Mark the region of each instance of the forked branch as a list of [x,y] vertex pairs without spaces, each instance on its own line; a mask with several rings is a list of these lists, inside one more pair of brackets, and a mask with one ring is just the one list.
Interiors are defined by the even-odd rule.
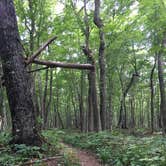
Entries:
[[55,36],[51,38],[42,45],[33,55],[29,58],[28,59],[26,62],[26,65],[28,65],[33,62],[35,58],[37,58],[46,47],[54,41],[57,37],[58,36]]

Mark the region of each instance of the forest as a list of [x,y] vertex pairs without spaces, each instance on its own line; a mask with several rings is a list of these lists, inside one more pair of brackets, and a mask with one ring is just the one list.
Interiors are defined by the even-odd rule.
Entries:
[[166,166],[166,58],[166,0],[0,0],[0,166]]

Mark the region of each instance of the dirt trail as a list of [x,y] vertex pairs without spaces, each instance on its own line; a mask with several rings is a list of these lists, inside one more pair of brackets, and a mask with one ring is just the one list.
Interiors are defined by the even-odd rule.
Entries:
[[[71,152],[73,156],[77,161],[77,158],[80,164],[80,166],[103,166],[96,157],[95,154],[92,153],[85,150],[80,149],[72,147],[72,146],[62,143],[63,148],[63,152],[61,153],[70,153],[71,155]],[[51,160],[46,162],[47,166],[57,166],[58,164],[57,160]]]
[[68,145],[64,144],[63,144],[66,150],[73,151],[74,155],[75,153],[76,159],[77,157],[80,163],[80,166],[102,166],[99,161],[94,154],[91,153],[84,150],[78,149]]
[[101,165],[97,159],[96,160],[95,156],[85,151],[79,150],[77,150],[77,154],[76,155],[80,162],[80,165],[83,166],[101,166]]

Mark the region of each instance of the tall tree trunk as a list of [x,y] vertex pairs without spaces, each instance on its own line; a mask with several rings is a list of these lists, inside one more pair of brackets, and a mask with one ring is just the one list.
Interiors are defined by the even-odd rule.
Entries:
[[154,83],[153,82],[154,72],[156,65],[156,60],[155,58],[155,62],[151,71],[150,78],[150,83],[151,97],[151,103],[150,101],[151,107],[151,128],[153,134],[154,128]]
[[166,134],[166,102],[165,89],[164,76],[163,65],[162,56],[160,52],[158,55],[158,76],[159,80],[160,94],[161,99],[160,104],[161,117],[162,123],[163,134]]
[[123,128],[127,128],[127,112],[125,103],[126,101],[126,97],[129,91],[135,82],[138,76],[139,76],[138,73],[134,73],[131,78],[130,81],[125,90],[123,90],[124,89],[123,86],[123,82],[121,78],[121,77],[120,75],[120,80],[122,88],[123,96],[122,97],[121,101],[120,112],[118,124],[118,127]]
[[52,97],[52,89],[53,75],[53,71],[54,70],[50,69],[50,77],[49,90],[49,96],[48,103],[46,108],[45,117],[45,123],[44,121],[46,128],[47,126],[48,115],[51,109]]
[[83,71],[81,72],[80,85],[81,83],[80,88],[80,93],[78,94],[79,102],[80,117],[80,128],[83,133],[84,127],[84,119],[83,104],[83,93],[84,85],[83,87],[84,83],[84,76]]
[[85,36],[85,46],[83,47],[83,51],[84,53],[87,57],[88,62],[94,66],[94,69],[89,71],[88,76],[89,85],[88,102],[89,103],[88,124],[89,125],[88,127],[89,131],[93,131],[93,130],[97,132],[101,130],[100,115],[98,108],[97,90],[96,87],[96,66],[94,58],[90,49],[89,43],[90,29],[88,19],[87,9],[86,8],[87,0],[84,0],[84,10],[85,16],[84,18],[85,28],[84,32]]
[[108,98],[108,102],[109,100],[108,104],[107,117],[106,123],[107,127],[107,129],[112,130],[112,126],[113,116],[113,110],[112,106],[113,108],[112,101],[112,96],[113,92],[111,91],[113,91],[113,87],[112,80],[110,75],[108,75],[108,87],[110,88],[107,88],[109,93]]
[[60,101],[59,103],[60,99],[59,101],[60,97],[59,89],[59,85],[57,82],[56,87],[56,111],[57,115],[56,113],[57,117],[57,118],[59,121],[62,129],[64,129],[64,124],[59,111],[60,106],[59,108]]
[[42,111],[43,125],[43,130],[46,126],[45,127],[46,118],[46,110],[47,112],[46,107],[47,96],[48,84],[48,68],[46,71],[45,80],[45,84],[43,97],[42,102]]
[[100,112],[101,124],[102,130],[105,130],[106,128],[106,72],[105,67],[106,69],[105,60],[105,38],[103,29],[103,25],[102,21],[100,17],[100,0],[95,0],[95,5],[94,18],[94,22],[97,27],[98,27],[99,31],[100,44],[99,47],[99,60],[100,76],[99,88],[100,90]]
[[130,119],[130,126],[131,132],[134,132],[135,124],[135,109],[134,100],[134,96],[132,95],[129,101],[130,101],[130,110],[131,114]]
[[34,110],[34,107],[30,90],[30,78],[25,66],[22,47],[20,41],[17,24],[15,12],[14,5],[12,0],[1,0],[0,3],[0,44],[1,48],[0,49],[0,53],[5,81],[6,90],[10,108],[12,120],[12,132],[13,138],[12,143],[20,144],[35,145],[41,145],[41,140],[40,140],[36,126]]

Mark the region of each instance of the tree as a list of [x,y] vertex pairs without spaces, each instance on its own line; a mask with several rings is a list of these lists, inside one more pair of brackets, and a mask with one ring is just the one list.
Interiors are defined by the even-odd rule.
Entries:
[[20,40],[17,24],[16,17],[13,0],[1,0],[0,3],[0,33],[0,55],[2,62],[2,66],[4,75],[5,85],[11,113],[12,121],[12,134],[13,136],[12,143],[20,144],[35,145],[41,145],[41,139],[40,139],[36,125],[34,110],[34,107],[30,90],[30,78],[25,65],[23,54],[23,49]]
[[97,27],[98,27],[99,31],[100,44],[99,47],[99,58],[100,76],[100,81],[99,85],[100,91],[100,110],[101,124],[102,130],[105,130],[106,128],[106,73],[105,52],[105,37],[103,27],[104,29],[103,23],[100,17],[100,0],[95,0],[95,5],[94,18],[94,22]]

